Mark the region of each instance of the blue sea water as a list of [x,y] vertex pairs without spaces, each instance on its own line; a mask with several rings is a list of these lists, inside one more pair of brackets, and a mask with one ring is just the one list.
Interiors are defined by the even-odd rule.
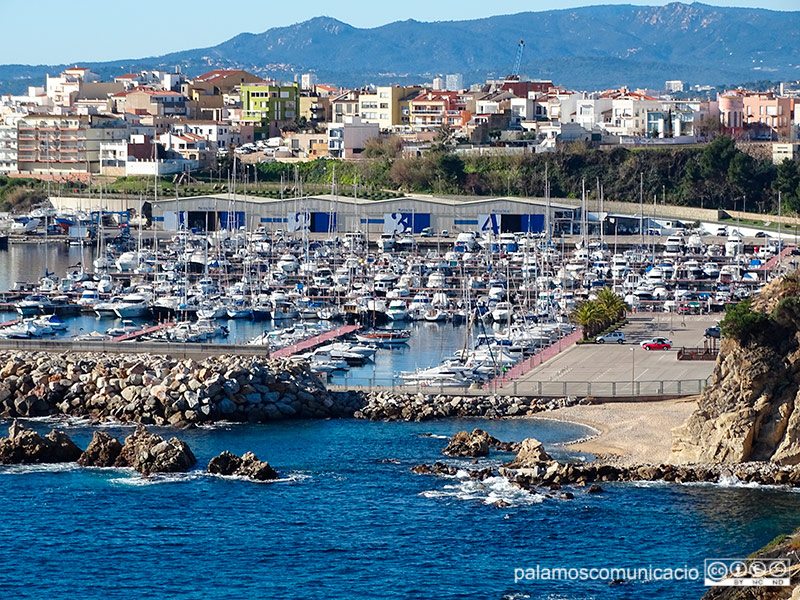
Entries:
[[[572,501],[530,496],[495,479],[482,482],[412,474],[410,466],[439,459],[448,435],[478,426],[507,441],[534,436],[563,457],[559,442],[587,435],[582,426],[543,420],[459,420],[431,423],[376,423],[352,420],[331,420],[231,426],[164,433],[186,439],[198,457],[198,468],[188,474],[145,479],[125,470],[83,469],[68,466],[0,467],[0,590],[4,597],[101,599],[120,598],[240,599],[245,598],[308,599],[524,598],[545,599],[699,598],[704,591],[702,582],[633,582],[611,587],[605,582],[514,582],[515,567],[701,567],[705,557],[747,555],[777,535],[797,527],[800,494],[780,490],[702,485],[603,485],[607,492],[594,496],[577,487]],[[201,472],[210,458],[225,449],[238,453],[253,451],[280,471],[282,481],[264,484],[209,476]],[[94,429],[81,424],[66,429],[82,447],[88,442]],[[501,510],[487,503],[503,497],[512,505]],[[132,429],[111,427],[110,432],[122,438]],[[33,421],[35,428],[45,431],[51,424]],[[498,464],[504,455],[480,461]],[[446,460],[473,468],[468,461]]]

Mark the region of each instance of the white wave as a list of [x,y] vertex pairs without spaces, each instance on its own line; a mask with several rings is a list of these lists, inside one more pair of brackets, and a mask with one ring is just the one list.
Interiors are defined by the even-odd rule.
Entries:
[[20,475],[34,473],[59,473],[76,471],[83,469],[78,464],[74,463],[62,463],[30,464],[6,465],[0,466],[0,474],[7,475]]
[[565,441],[553,443],[552,446],[567,446],[592,440],[602,433],[599,429],[585,423],[564,419],[558,419],[550,417],[534,416],[529,418],[532,420],[538,420],[562,423],[566,423],[579,426],[590,431],[591,433],[581,437]]
[[482,481],[460,478],[458,483],[444,486],[439,490],[422,491],[420,495],[427,498],[444,499],[454,498],[458,500],[469,501],[479,501],[484,504],[489,505],[501,500],[512,506],[518,506],[538,504],[544,501],[544,496],[532,493],[514,486],[505,477],[492,477]]
[[186,473],[161,473],[148,476],[133,475],[126,477],[122,477],[109,479],[109,482],[116,485],[124,485],[137,487],[141,487],[166,483],[182,483],[197,480],[207,475],[205,471],[191,471]]
[[306,473],[290,473],[277,479],[261,481],[249,478],[244,476],[236,475],[225,475],[205,473],[210,477],[235,481],[241,481],[260,484],[262,484],[296,483],[311,480],[312,476]]
[[436,439],[450,439],[450,436],[437,434],[427,434],[421,437],[426,437]]

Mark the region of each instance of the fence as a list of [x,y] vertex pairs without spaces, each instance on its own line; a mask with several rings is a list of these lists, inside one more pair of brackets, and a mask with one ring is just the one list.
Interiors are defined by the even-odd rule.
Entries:
[[479,386],[453,385],[446,383],[405,383],[399,378],[351,378],[346,375],[334,384],[329,384],[328,389],[335,391],[351,391],[356,390],[368,392],[417,393],[452,396],[482,396],[495,395],[551,398],[564,397],[579,397],[624,398],[669,396],[679,397],[699,394],[709,383],[710,377],[705,379],[601,382],[595,381],[513,381],[504,385],[498,385],[499,381],[489,381]]

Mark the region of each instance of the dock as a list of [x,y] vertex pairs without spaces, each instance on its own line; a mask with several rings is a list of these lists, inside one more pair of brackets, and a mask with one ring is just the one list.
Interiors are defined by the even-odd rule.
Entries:
[[346,325],[326,332],[303,341],[277,350],[271,353],[272,358],[284,358],[310,350],[324,344],[343,337],[360,329],[361,325]]
[[157,325],[145,328],[144,329],[126,334],[112,338],[112,342],[125,342],[135,340],[141,337],[174,327],[177,323],[168,321]]

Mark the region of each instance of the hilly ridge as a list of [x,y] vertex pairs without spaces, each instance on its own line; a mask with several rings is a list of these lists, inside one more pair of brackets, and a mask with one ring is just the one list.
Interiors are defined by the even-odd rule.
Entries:
[[[320,79],[352,86],[364,84],[418,82],[439,73],[462,72],[468,81],[479,81],[489,75],[504,76],[511,68],[518,39],[526,40],[521,72],[525,76],[547,78],[576,89],[608,88],[622,85],[659,87],[669,78],[714,84],[734,83],[764,79],[800,79],[800,12],[781,12],[759,9],[714,7],[698,3],[688,4],[676,2],[661,7],[610,5],[503,15],[477,20],[436,22],[400,21],[369,29],[360,29],[329,17],[319,17],[290,26],[273,28],[259,34],[242,33],[214,47],[182,51],[157,57],[89,64],[104,77],[145,68],[180,68],[192,75],[214,68],[245,68],[261,75],[289,79],[297,72],[316,71]],[[0,66],[0,90],[38,83],[46,72],[55,73],[61,66]]]

